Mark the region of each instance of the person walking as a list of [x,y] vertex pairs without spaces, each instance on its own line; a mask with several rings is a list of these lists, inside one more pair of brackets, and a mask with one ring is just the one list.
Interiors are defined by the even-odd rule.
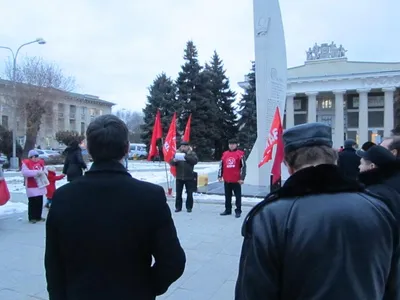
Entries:
[[246,165],[243,151],[238,150],[238,141],[233,139],[229,141],[229,150],[224,152],[221,159],[218,174],[218,179],[220,182],[224,181],[225,201],[225,211],[220,214],[222,216],[232,215],[232,195],[234,192],[235,198],[235,203],[236,207],[235,212],[235,217],[240,218],[242,212],[241,208],[242,200],[241,202],[242,195],[242,191],[241,187],[244,182],[246,175]]
[[28,199],[28,218],[29,222],[33,224],[45,221],[45,218],[42,217],[43,205],[43,197],[46,193],[46,186],[39,186],[37,180],[39,176],[46,176],[46,171],[44,167],[44,161],[39,158],[39,153],[35,150],[30,150],[28,154],[28,159],[25,159],[22,161],[21,172],[24,177],[25,181],[26,192]]
[[123,160],[129,149],[129,131],[124,122],[114,115],[103,115],[98,117],[89,124],[86,134],[88,150],[93,159],[92,167],[79,179],[60,187],[54,195],[46,226],[45,268],[49,300],[93,300],[128,299],[155,300],[157,296],[164,294],[172,283],[182,275],[185,268],[186,258],[180,243],[163,188],[158,185],[134,179],[126,170]]
[[83,170],[87,170],[87,166],[83,159],[82,150],[79,146],[79,141],[72,141],[66,149],[65,148],[64,155],[66,156],[63,169],[63,174],[67,175],[68,183],[82,176],[83,174]]
[[[188,142],[182,141],[176,155],[170,163],[171,166],[176,166],[176,191],[175,212],[181,212],[183,204],[183,199],[182,197],[183,191],[184,186],[187,194],[186,205],[187,212],[191,213],[193,208],[193,194],[197,187],[195,187],[195,181],[194,166],[198,163],[198,159],[196,154],[191,148]],[[177,157],[182,157],[182,160],[178,160]]]
[[344,175],[352,179],[356,179],[357,178],[359,173],[360,157],[358,157],[356,153],[357,143],[353,140],[350,139],[345,141],[344,148],[339,154],[338,165],[339,169],[341,170]]
[[244,238],[235,293],[235,300],[301,300],[305,299],[322,300],[364,300],[399,299],[399,229],[395,217],[381,198],[365,189],[363,185],[356,180],[345,176],[337,166],[338,154],[337,150],[332,148],[332,134],[330,126],[320,123],[308,123],[289,128],[283,133],[284,151],[284,159],[290,175],[281,188],[271,193],[250,211],[243,226],[242,234]]

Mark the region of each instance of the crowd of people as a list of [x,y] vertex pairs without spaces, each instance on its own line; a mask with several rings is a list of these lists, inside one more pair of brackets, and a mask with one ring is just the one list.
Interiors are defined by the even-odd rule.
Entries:
[[[386,137],[379,146],[367,141],[359,150],[355,141],[346,140],[341,151],[332,148],[332,128],[322,123],[309,123],[286,129],[283,135],[284,149],[284,161],[290,175],[281,188],[275,190],[249,212],[242,226],[243,242],[235,291],[235,300],[257,300],[262,299],[283,300],[304,299],[327,300],[389,300],[400,299],[400,136]],[[186,255],[180,243],[164,190],[161,186],[135,179],[128,173],[124,161],[129,149],[128,130],[123,121],[112,115],[103,115],[91,122],[86,133],[88,150],[93,159],[91,168],[82,177],[82,170],[86,168],[76,145],[69,147],[64,175],[57,175],[54,169],[46,169],[33,149],[29,154],[29,158],[23,161],[22,172],[26,179],[27,194],[29,198],[29,220],[33,222],[43,221],[41,208],[44,194],[51,202],[46,225],[45,269],[50,300],[67,299],[130,299],[153,300],[167,291],[170,285],[183,275],[186,264]],[[228,150],[223,154],[217,178],[225,183],[225,209],[220,215],[227,216],[232,214],[232,196],[235,195],[235,217],[241,217],[241,187],[246,177],[246,162],[236,140],[230,140]],[[187,192],[186,209],[189,214],[193,210],[194,168],[198,161],[196,154],[187,142],[183,141],[173,159],[169,162],[176,170],[176,192],[175,213],[181,213],[183,204],[182,193],[185,187]],[[55,190],[54,182],[66,175],[70,183]],[[43,184],[37,178],[45,176],[50,183]]]

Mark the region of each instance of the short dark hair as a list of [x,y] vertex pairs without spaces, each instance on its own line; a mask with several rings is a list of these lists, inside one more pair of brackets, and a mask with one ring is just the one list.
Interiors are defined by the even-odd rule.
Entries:
[[293,169],[298,170],[304,166],[308,165],[317,164],[331,164],[333,165],[337,163],[338,157],[338,152],[334,149],[330,147],[326,146],[312,146],[310,147],[303,147],[293,151],[286,153],[284,158],[287,165]]
[[94,162],[99,161],[121,160],[125,156],[129,146],[129,130],[124,122],[116,116],[109,114],[98,117],[91,122],[88,127],[86,133],[88,151]]
[[361,148],[362,150],[366,151],[371,148],[371,147],[376,145],[376,144],[370,141],[368,141],[364,143]]

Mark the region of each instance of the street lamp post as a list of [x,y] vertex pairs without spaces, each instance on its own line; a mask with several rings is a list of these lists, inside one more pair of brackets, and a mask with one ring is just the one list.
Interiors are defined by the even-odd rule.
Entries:
[[12,133],[12,156],[10,160],[10,168],[14,170],[18,170],[19,168],[19,160],[16,154],[16,131],[17,127],[16,116],[16,111],[17,95],[17,90],[16,86],[17,84],[16,80],[17,64],[17,58],[20,50],[25,46],[32,44],[37,43],[41,45],[45,44],[47,42],[42,38],[37,38],[36,40],[29,42],[25,43],[18,47],[16,52],[13,51],[10,47],[0,46],[1,49],[6,49],[10,51],[12,55],[13,63],[12,78],[14,94],[14,99],[13,103],[14,109],[14,113]]

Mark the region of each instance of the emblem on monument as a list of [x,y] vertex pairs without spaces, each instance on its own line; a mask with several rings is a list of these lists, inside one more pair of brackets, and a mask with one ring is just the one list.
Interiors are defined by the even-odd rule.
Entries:
[[316,42],[312,48],[311,47],[306,51],[307,61],[310,61],[324,59],[333,59],[346,57],[346,54],[347,50],[341,45],[338,47],[332,40],[331,44],[325,43],[318,45]]
[[256,37],[259,37],[267,35],[270,26],[271,18],[266,19],[265,17],[261,17],[258,21],[257,23],[256,30]]

